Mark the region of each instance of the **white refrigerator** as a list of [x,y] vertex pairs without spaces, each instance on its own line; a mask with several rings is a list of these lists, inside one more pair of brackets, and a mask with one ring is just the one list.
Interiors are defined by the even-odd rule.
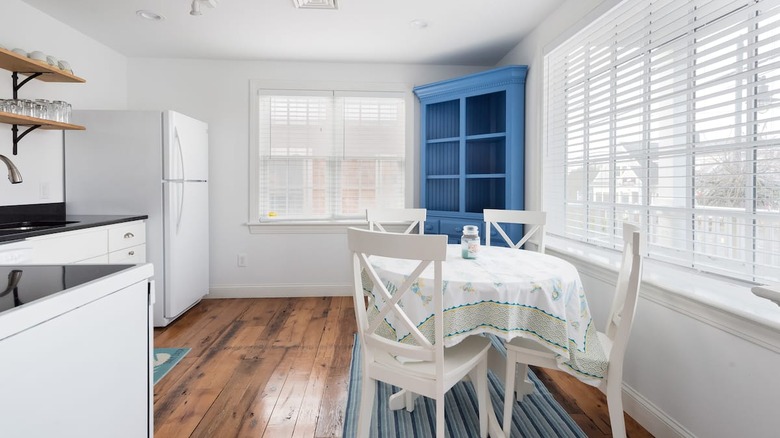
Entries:
[[129,111],[91,110],[73,112],[72,122],[86,127],[86,131],[67,131],[64,138],[65,196],[67,214],[88,215],[147,214],[147,261],[153,263],[156,294],[154,309],[154,326],[166,326],[202,299],[209,291],[208,124],[173,111]]

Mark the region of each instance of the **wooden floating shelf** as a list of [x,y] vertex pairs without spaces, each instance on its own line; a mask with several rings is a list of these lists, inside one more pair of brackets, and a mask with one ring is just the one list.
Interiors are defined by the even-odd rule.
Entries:
[[0,48],[0,68],[10,71],[28,75],[35,73],[43,73],[35,79],[47,82],[60,82],[85,83],[86,80],[66,71],[60,69],[45,62],[33,60],[6,49]]
[[49,120],[20,115],[4,112],[0,112],[0,123],[12,124],[24,126],[31,126],[40,125],[39,129],[54,130],[85,130],[84,126],[77,125]]

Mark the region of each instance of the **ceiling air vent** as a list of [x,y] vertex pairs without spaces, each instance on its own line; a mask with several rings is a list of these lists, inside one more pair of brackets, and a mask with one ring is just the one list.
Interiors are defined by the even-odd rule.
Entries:
[[292,0],[296,8],[307,9],[338,9],[337,2],[336,0]]

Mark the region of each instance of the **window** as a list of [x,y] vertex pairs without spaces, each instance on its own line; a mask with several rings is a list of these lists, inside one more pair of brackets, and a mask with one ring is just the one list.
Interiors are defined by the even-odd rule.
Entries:
[[405,204],[406,158],[406,97],[404,92],[324,90],[299,90],[263,89],[258,86],[253,92],[255,96],[257,168],[252,182],[256,185],[250,222],[329,221],[364,219],[366,208],[381,206],[402,208]]
[[549,212],[548,232],[604,247],[619,248],[620,224],[625,221],[641,225],[648,235],[648,257],[729,277],[763,283],[780,281],[780,0],[626,0],[546,56],[546,132],[544,209]]

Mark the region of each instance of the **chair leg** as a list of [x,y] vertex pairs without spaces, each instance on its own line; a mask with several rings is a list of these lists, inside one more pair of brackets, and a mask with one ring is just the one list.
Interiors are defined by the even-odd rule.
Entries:
[[624,414],[622,404],[622,379],[607,380],[607,389],[606,393],[612,434],[613,438],[626,438],[626,432]]
[[477,392],[479,421],[480,427],[480,438],[487,438],[488,434],[488,411],[487,407],[489,402],[489,393],[487,377],[487,361],[486,358],[476,367],[476,378],[471,379]]
[[368,437],[369,435],[376,389],[376,380],[364,377],[362,383],[360,405],[358,415],[357,436],[362,437]]
[[445,405],[444,394],[442,393],[440,399],[435,400],[436,406],[436,438],[445,438],[445,417],[444,419],[445,411]]
[[512,413],[514,404],[515,370],[517,357],[515,353],[508,349],[507,352],[505,376],[505,394],[504,401],[503,424],[503,432],[506,437],[509,437],[511,433],[512,419]]

